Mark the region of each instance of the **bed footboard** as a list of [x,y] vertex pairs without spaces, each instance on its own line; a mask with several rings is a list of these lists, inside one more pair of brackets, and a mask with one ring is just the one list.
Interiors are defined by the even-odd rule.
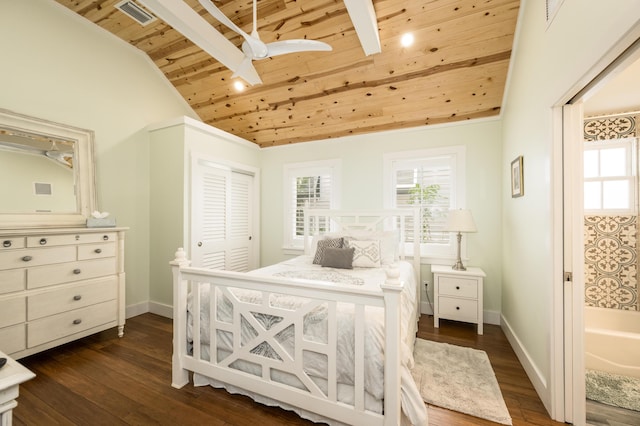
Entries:
[[[262,396],[273,399],[283,404],[347,424],[399,425],[401,416],[401,315],[400,302],[402,286],[397,270],[391,269],[381,292],[335,286],[326,283],[261,276],[232,272],[190,267],[183,250],[179,249],[172,264],[174,287],[174,329],[172,371],[172,386],[180,388],[189,382],[190,371]],[[384,376],[382,394],[383,414],[369,408],[368,402],[372,397],[370,363],[371,311],[381,315],[384,329],[382,365]],[[313,327],[325,330],[321,338],[310,338],[306,331]],[[352,365],[347,368],[342,358],[346,344],[352,355]]]

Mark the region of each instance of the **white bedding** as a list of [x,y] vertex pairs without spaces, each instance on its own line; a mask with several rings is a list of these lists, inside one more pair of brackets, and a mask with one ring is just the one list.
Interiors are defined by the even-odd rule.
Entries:
[[[401,350],[402,366],[402,409],[413,424],[426,424],[426,410],[409,370],[414,365],[412,356],[415,328],[417,301],[417,289],[412,264],[401,261],[393,265],[400,270],[400,279],[405,282],[402,297],[402,346]],[[326,285],[353,286],[381,293],[380,286],[387,278],[383,268],[356,268],[352,270],[325,268],[312,263],[312,256],[301,256],[284,262],[250,272],[251,275],[284,277],[298,280],[331,281]],[[367,409],[377,412],[382,412],[384,357],[384,313],[382,308],[367,307],[364,335],[365,372],[365,389],[369,395],[366,402]],[[354,383],[353,378],[355,361],[354,352],[353,305],[339,303],[337,310],[337,327],[339,346],[337,363],[339,387],[338,399],[351,404],[353,398],[349,388]],[[304,335],[306,340],[327,342],[326,305],[315,308],[304,317]],[[229,323],[233,315],[233,304],[229,302],[229,297],[235,298],[244,303],[261,304],[262,293],[249,290],[233,289],[230,296],[218,297],[217,307],[218,319]],[[326,390],[327,359],[324,355],[306,351],[304,358],[304,370],[319,388]],[[209,359],[209,303],[208,286],[204,285],[201,294],[201,326],[202,358]],[[280,294],[270,294],[270,306],[288,309],[298,308],[309,301],[299,297]],[[224,359],[231,351],[233,340],[231,333],[217,331],[217,360]],[[279,342],[289,355],[294,353],[293,326],[279,333]],[[276,380],[292,386],[304,388],[296,377],[285,372],[275,372]],[[269,358],[279,358],[278,352],[266,343],[261,347],[256,347],[253,352]],[[233,367],[260,375],[260,367],[241,361],[234,361]],[[202,377],[195,377],[194,384],[211,384],[218,387],[224,384]],[[251,340],[255,334],[250,327],[243,327],[242,338],[243,342]],[[273,316],[263,315],[258,318],[264,324],[275,321]],[[188,337],[192,338],[192,317],[188,322]],[[261,402],[268,403],[268,399],[255,397]],[[188,305],[191,313],[191,296]],[[229,391],[242,392],[238,388]],[[320,420],[308,415],[304,417]]]

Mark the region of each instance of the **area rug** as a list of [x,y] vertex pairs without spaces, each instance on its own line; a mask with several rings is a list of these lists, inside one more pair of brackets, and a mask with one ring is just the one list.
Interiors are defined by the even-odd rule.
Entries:
[[606,372],[591,370],[586,370],[585,375],[586,395],[587,399],[603,403],[609,405],[637,411],[640,411],[640,379],[636,378],[623,376]]
[[426,403],[460,412],[506,425],[512,425],[512,421],[502,395],[493,370],[486,353],[482,351],[449,344],[417,339],[414,353],[415,365],[412,370],[412,374],[423,398]]

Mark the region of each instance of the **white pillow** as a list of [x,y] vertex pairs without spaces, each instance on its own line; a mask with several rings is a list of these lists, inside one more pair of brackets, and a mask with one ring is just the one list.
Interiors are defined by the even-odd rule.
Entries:
[[370,231],[352,230],[347,232],[349,239],[362,241],[377,240],[379,241],[380,255],[380,261],[382,265],[393,264],[399,260],[399,230],[381,231]]
[[380,245],[378,240],[362,240],[348,239],[348,247],[354,248],[353,262],[352,263],[353,267],[361,267],[368,268],[381,266],[380,257]]

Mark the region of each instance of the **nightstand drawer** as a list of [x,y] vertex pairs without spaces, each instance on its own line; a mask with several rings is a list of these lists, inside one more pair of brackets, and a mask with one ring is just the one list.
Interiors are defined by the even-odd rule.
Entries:
[[476,279],[470,279],[450,277],[439,277],[439,294],[442,295],[477,299],[477,292],[478,288]]
[[28,324],[28,347],[32,347],[72,335],[111,322],[115,325],[117,317],[116,306],[116,301],[114,300],[67,312],[33,321]]
[[478,322],[478,303],[476,300],[441,297],[439,299],[439,313],[441,318],[467,322]]

